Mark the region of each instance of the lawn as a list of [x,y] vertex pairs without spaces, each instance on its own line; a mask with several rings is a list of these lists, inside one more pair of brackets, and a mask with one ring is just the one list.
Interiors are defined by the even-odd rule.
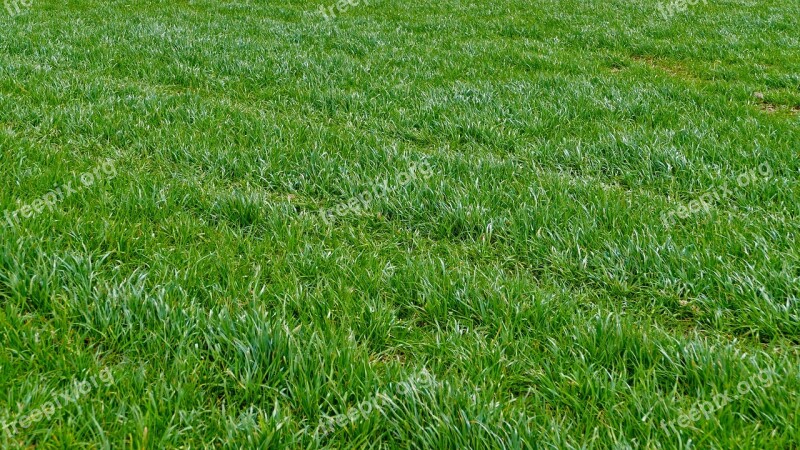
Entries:
[[800,437],[800,4],[798,0],[475,1],[301,0],[5,0],[0,15],[0,448],[307,448],[799,449]]

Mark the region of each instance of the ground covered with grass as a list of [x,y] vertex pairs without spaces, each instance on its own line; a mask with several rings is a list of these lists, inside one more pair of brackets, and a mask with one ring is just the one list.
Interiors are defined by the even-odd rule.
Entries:
[[2,448],[735,448],[790,449],[800,447],[800,209],[800,4],[795,0],[709,1],[667,11],[655,1],[368,1],[339,8],[334,0],[204,0],[190,1],[8,0],[0,15],[0,406]]

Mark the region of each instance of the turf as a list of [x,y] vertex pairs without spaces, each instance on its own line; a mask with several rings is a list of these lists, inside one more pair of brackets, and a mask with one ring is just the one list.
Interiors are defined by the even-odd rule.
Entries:
[[[0,9],[0,405],[3,448],[720,448],[797,449],[800,445],[800,209],[800,4],[796,0],[700,1],[664,18],[657,1],[362,1],[326,19],[319,10],[337,2],[229,0],[165,1],[34,0],[13,15]],[[372,400],[381,410],[327,423]]]

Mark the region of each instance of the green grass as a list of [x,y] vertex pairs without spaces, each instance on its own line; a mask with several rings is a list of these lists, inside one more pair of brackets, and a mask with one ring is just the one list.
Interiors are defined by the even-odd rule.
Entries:
[[[794,0],[700,2],[666,21],[654,1],[370,1],[325,20],[318,9],[334,0],[149,1],[35,0],[15,17],[0,11],[0,212],[15,211],[110,161],[117,171],[37,214],[0,229],[0,421],[24,418],[85,380],[110,370],[114,382],[92,384],[88,392],[0,438],[2,448],[719,448],[800,449],[800,64],[800,3]],[[773,379],[685,426],[669,427],[697,406],[766,371]],[[382,393],[395,405],[314,437],[318,424]],[[319,215],[384,182],[395,188],[356,214],[345,212],[329,224]],[[709,208],[664,224],[665,214],[728,186]],[[437,382],[425,390],[395,394],[398,386],[426,369]],[[765,164],[772,172],[740,189],[735,179]],[[427,161],[432,175],[405,182],[398,175]]]

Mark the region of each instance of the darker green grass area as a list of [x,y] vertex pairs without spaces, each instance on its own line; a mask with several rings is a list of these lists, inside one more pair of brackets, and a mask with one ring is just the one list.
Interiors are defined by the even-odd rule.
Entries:
[[[35,0],[13,17],[0,7],[0,234],[0,447],[15,448],[797,448],[800,443],[800,256],[797,243],[800,193],[800,5],[795,2],[700,2],[665,20],[654,1],[368,2],[325,20],[318,8],[336,3],[241,1],[120,2]],[[117,170],[40,213],[8,223],[5,211],[17,211],[106,162]],[[392,188],[359,210],[343,206],[384,182]],[[318,426],[355,408],[357,414],[320,436]],[[398,390],[423,372],[435,381],[422,389]],[[403,174],[425,161],[433,175],[406,179]],[[358,412],[359,404],[387,397],[382,411]],[[319,212],[342,210],[329,224]],[[681,216],[701,199],[711,199],[704,207]]]

